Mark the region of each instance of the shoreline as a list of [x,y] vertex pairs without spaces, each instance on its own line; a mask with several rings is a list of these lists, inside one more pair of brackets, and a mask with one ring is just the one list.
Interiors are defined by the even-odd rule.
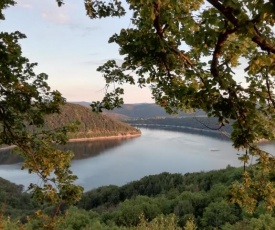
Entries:
[[124,135],[108,136],[93,137],[87,138],[73,138],[68,140],[68,142],[76,142],[93,141],[97,140],[114,139],[128,139],[137,137],[141,136],[141,133],[137,133],[139,134],[130,134]]
[[12,149],[17,146],[13,145],[12,145],[10,146],[0,147],[0,151],[5,150]]
[[[137,137],[141,136],[141,133],[136,133],[138,134],[128,134],[124,135],[108,136],[91,137],[89,138],[72,138],[68,140],[68,144],[70,142],[77,142],[94,141],[98,140],[113,139],[128,139]],[[11,146],[0,147],[0,151],[5,150],[11,149],[17,146],[13,145]]]

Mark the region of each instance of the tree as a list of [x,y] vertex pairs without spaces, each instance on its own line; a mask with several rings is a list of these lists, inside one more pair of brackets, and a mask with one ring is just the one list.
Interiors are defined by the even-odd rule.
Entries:
[[[118,44],[120,53],[124,59],[121,65],[112,60],[108,61],[97,69],[106,80],[106,94],[101,102],[93,102],[92,108],[100,112],[102,108],[111,109],[123,103],[123,89],[121,85],[128,84],[136,84],[140,87],[150,87],[156,103],[162,106],[170,113],[175,113],[179,110],[189,110],[202,109],[211,117],[217,117],[221,127],[228,123],[233,122],[233,130],[231,137],[234,148],[247,150],[240,158],[244,163],[244,169],[252,157],[258,158],[258,164],[254,165],[252,170],[246,172],[246,183],[238,185],[239,195],[247,192],[254,206],[260,201],[266,202],[268,209],[273,209],[275,205],[275,200],[269,195],[275,192],[274,182],[269,179],[274,173],[274,156],[260,149],[257,143],[263,139],[270,140],[274,139],[275,109],[274,85],[275,65],[275,38],[274,34],[275,10],[275,2],[270,0],[265,1],[259,0],[255,1],[245,0],[241,1],[231,0],[196,0],[192,1],[184,0],[126,0],[132,15],[130,27],[122,30],[110,38],[108,42]],[[85,0],[87,14],[92,18],[97,18],[109,16],[122,16],[125,12],[119,0],[115,0],[110,2]],[[246,201],[240,198],[232,200],[241,204]],[[109,91],[111,85],[115,85],[114,90]]]
[[[0,32],[0,145],[16,145],[15,151],[25,160],[21,169],[28,169],[29,173],[34,173],[38,174],[42,181],[41,186],[32,183],[29,188],[35,197],[40,201],[45,201],[51,204],[64,203],[62,202],[73,203],[80,199],[82,188],[73,184],[76,178],[69,169],[70,165],[70,161],[73,155],[69,152],[63,152],[53,147],[53,144],[64,144],[67,140],[66,132],[74,130],[74,127],[64,127],[53,130],[47,130],[43,127],[46,115],[59,112],[60,106],[64,104],[65,100],[58,91],[52,91],[46,82],[48,76],[44,73],[36,75],[34,69],[37,63],[30,63],[28,59],[22,56],[21,48],[18,41],[27,37],[19,31],[11,33]],[[12,0],[5,0],[0,2],[0,19],[4,20],[3,9],[16,3]]]
[[229,204],[224,201],[220,201],[222,202],[215,202],[211,203],[208,207],[206,207],[204,212],[203,215],[202,222],[203,226],[207,229],[219,228],[226,223],[235,223],[238,219],[238,217],[234,215],[234,209]]

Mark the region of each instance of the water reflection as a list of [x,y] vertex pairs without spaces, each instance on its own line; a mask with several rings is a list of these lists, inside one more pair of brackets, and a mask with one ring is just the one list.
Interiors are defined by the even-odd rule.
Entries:
[[84,159],[86,158],[95,157],[99,155],[104,153],[105,151],[116,148],[123,144],[127,142],[129,142],[133,139],[108,139],[106,140],[98,140],[78,142],[70,142],[68,143],[64,146],[60,146],[60,149],[74,152],[74,160]]
[[[161,130],[156,130],[141,128],[142,134],[140,137],[132,139],[116,139],[102,140],[87,142],[73,142],[64,147],[64,150],[70,150],[75,152],[75,157],[72,163],[72,172],[80,178],[75,182],[84,187],[86,191],[99,186],[113,184],[118,185],[122,185],[128,182],[139,179],[144,176],[163,172],[178,173],[205,171],[224,168],[228,165],[235,166],[242,166],[242,164],[238,159],[240,152],[233,148],[231,142],[206,136],[175,131]],[[0,165],[0,176],[15,183],[22,184],[26,186],[30,183],[36,183],[37,179],[32,175],[28,175],[26,171],[20,171],[20,164],[13,164],[13,158],[9,158],[1,153],[0,158],[5,165]],[[275,147],[274,143],[262,143],[263,148],[270,151],[274,154]]]
[[[104,139],[88,141],[74,142],[70,142],[63,146],[58,146],[59,149],[66,151],[70,151],[74,152],[74,160],[84,159],[86,158],[95,157],[101,154],[110,149],[113,149],[118,147],[123,144],[132,140],[131,138],[121,138],[117,139],[108,139],[102,140]],[[21,157],[17,155],[13,149],[0,149],[0,165],[8,165],[21,163],[23,161]]]
[[16,164],[22,162],[22,158],[17,155],[12,149],[0,149],[0,165],[5,165]]

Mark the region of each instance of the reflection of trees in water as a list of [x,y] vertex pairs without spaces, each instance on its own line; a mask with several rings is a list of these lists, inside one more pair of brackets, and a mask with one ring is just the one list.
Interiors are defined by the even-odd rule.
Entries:
[[215,131],[210,129],[201,129],[189,127],[179,126],[160,125],[154,124],[132,124],[137,127],[152,129],[157,130],[165,130],[181,132],[186,133],[199,135],[206,136],[217,139],[226,141],[230,140],[228,132],[227,132],[223,130],[219,130]]
[[[91,157],[94,157],[108,150],[119,146],[127,141],[129,141],[132,139],[110,139],[106,140],[87,141],[83,142],[70,142],[63,146],[59,146],[60,149],[74,152],[75,156],[74,159],[83,159]],[[14,154],[12,149],[6,149],[4,150],[0,150],[0,165],[9,164],[14,164],[22,162],[22,157],[21,159],[18,155]]]
[[63,150],[73,151],[75,155],[74,159],[83,159],[91,157],[94,157],[106,151],[106,150],[114,148],[119,146],[127,141],[129,141],[132,139],[111,139],[107,140],[98,140],[94,141],[76,142],[72,142],[68,143],[64,146],[59,147]]
[[0,165],[4,165],[13,164],[19,163],[23,161],[22,158],[18,156],[18,155],[14,153],[14,150],[10,149],[6,149],[4,150],[0,150]]

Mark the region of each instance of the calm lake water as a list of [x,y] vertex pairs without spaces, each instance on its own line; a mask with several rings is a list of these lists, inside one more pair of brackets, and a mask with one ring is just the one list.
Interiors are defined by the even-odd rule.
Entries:
[[[142,135],[136,138],[121,140],[105,140],[73,143],[69,143],[66,149],[74,150],[76,157],[72,163],[72,170],[79,178],[76,183],[84,187],[86,191],[100,186],[109,184],[122,185],[128,182],[139,179],[147,175],[158,174],[162,172],[179,173],[206,171],[224,168],[228,165],[235,166],[243,166],[238,159],[238,151],[232,148],[231,142],[206,136],[181,132],[164,130],[141,128]],[[30,175],[25,171],[21,171],[21,164],[17,159],[3,158],[0,167],[0,176],[17,184],[23,184],[26,188],[31,183],[42,183],[36,175]],[[275,153],[275,145],[272,143],[266,143],[262,147],[271,152]]]

